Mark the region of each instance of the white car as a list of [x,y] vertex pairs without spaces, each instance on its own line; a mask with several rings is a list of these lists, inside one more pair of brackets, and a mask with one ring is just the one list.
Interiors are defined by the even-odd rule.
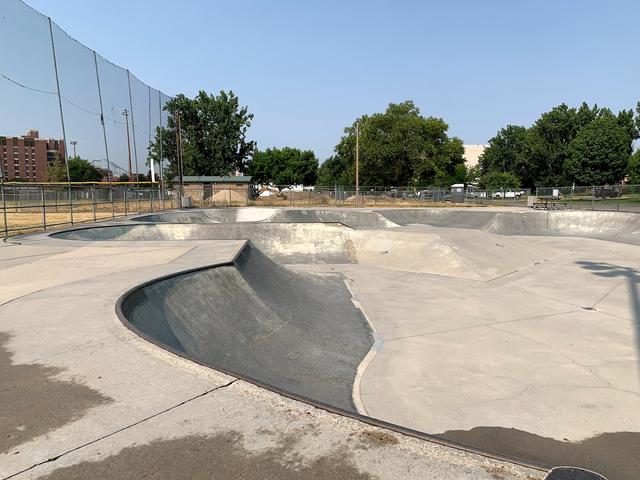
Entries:
[[525,192],[521,190],[520,191],[510,190],[502,190],[494,192],[493,197],[495,199],[505,199],[512,198],[512,199],[516,198],[520,198]]

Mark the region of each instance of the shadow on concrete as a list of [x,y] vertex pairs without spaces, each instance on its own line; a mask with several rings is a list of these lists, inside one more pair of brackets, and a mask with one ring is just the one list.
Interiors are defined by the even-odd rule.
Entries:
[[552,438],[543,437],[520,430],[500,427],[476,427],[469,431],[453,430],[437,435],[442,438],[488,451],[496,452],[551,467],[563,465],[585,468],[599,473],[613,480],[637,480],[640,469],[640,432],[626,432],[604,433],[579,442],[560,441]]
[[12,451],[16,456],[20,452],[14,448],[31,439],[56,429],[79,418],[90,408],[111,402],[111,399],[84,385],[69,381],[64,381],[53,378],[62,372],[63,369],[35,364],[12,364],[10,353],[5,346],[11,336],[0,331],[0,453]]
[[338,451],[334,454],[321,456],[308,463],[293,448],[298,439],[292,436],[282,439],[278,446],[259,452],[252,452],[243,448],[243,436],[237,432],[226,432],[211,436],[192,436],[168,440],[158,440],[146,445],[129,447],[116,454],[98,462],[84,462],[56,470],[41,480],[60,480],[111,479],[125,480],[152,479],[172,480],[191,479],[298,480],[314,479],[321,480],[347,479],[360,480],[372,480],[371,475],[359,471],[348,454]]
[[636,350],[639,361],[639,373],[640,371],[640,294],[638,291],[638,283],[640,283],[640,272],[633,268],[620,266],[604,262],[578,261],[577,264],[584,268],[593,272],[594,274],[602,277],[613,278],[617,277],[626,279],[627,286],[630,298]]

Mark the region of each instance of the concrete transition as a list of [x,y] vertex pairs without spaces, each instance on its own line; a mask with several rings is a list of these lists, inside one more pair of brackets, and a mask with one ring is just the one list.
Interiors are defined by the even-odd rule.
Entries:
[[340,274],[309,274],[294,272],[276,264],[248,243],[232,265],[222,265],[159,280],[136,290],[125,298],[121,306],[123,317],[138,331],[148,338],[179,354],[236,376],[246,377],[288,393],[354,412],[352,390],[357,367],[374,343],[366,320],[353,302]]
[[134,218],[134,221],[157,223],[216,223],[249,222],[302,223],[341,223],[352,228],[363,229],[376,229],[397,226],[383,215],[379,213],[370,211],[355,211],[347,209],[282,209],[230,208],[228,209],[217,209],[203,210],[192,212],[188,211],[168,212]]
[[640,219],[636,213],[569,211],[540,212],[536,211],[491,211],[463,210],[455,211],[444,209],[390,209],[378,211],[387,218],[401,225],[422,224],[438,227],[472,229],[507,235],[541,235],[585,237],[640,245]]

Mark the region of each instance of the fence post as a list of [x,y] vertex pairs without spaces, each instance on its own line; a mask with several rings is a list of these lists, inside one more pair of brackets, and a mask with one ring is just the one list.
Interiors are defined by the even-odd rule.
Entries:
[[70,184],[69,183],[68,189],[69,203],[70,211],[70,215],[71,225],[74,225],[73,207],[72,192],[72,188]]
[[592,186],[592,211],[595,210],[595,186]]
[[93,185],[92,184],[91,189],[92,206],[93,212],[93,221],[95,222],[97,221],[96,208],[95,190],[95,186]]
[[44,186],[40,186],[41,192],[42,212],[43,229],[44,228],[45,232],[47,228],[46,221],[46,204]]
[[123,186],[123,192],[124,204],[124,208],[125,218],[128,214],[128,210],[127,195],[127,186]]
[[53,63],[56,82],[57,94],[62,131],[64,150],[64,156],[69,194],[70,218],[72,226],[74,224],[73,213],[73,207],[71,195],[71,180],[68,162],[69,158],[66,137],[66,132],[62,102],[62,98],[60,86],[55,45],[51,18],[47,17],[48,21],[51,44]]
[[2,204],[3,215],[4,225],[4,234],[5,238],[8,237],[7,211],[5,194],[4,185],[4,172],[0,171],[0,175],[2,175],[2,178],[0,178],[0,193]]

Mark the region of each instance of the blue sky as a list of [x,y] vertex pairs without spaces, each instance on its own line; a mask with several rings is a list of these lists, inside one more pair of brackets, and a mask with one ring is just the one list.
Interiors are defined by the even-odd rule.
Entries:
[[250,134],[262,148],[287,145],[314,150],[322,161],[330,155],[343,130],[359,114],[383,111],[388,103],[413,99],[424,114],[442,117],[450,126],[450,132],[468,143],[484,143],[507,123],[528,125],[543,112],[560,103],[594,102],[614,109],[631,108],[640,98],[640,66],[637,37],[638,8],[635,1],[548,0],[535,2],[505,1],[252,1],[159,0],[154,2],[137,0],[31,0],[27,3],[50,17],[69,34],[113,62],[130,69],[141,80],[169,94],[182,93],[192,96],[200,89],[215,92],[221,89],[233,89],[256,116]]

